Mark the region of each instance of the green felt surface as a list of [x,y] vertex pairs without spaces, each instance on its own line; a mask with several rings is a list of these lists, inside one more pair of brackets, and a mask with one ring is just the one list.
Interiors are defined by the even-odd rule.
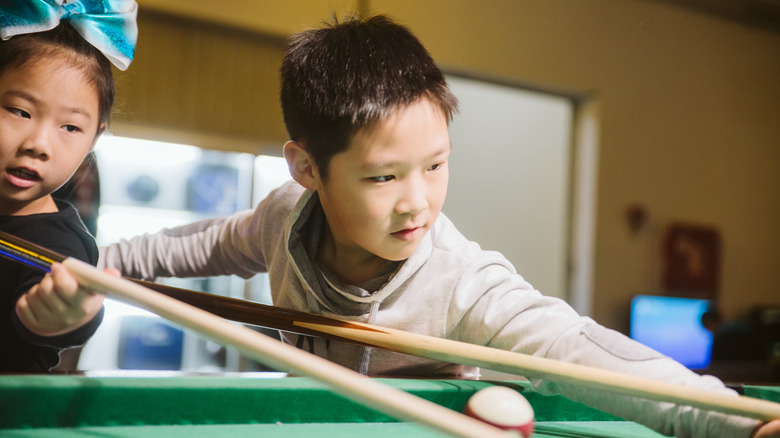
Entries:
[[[105,426],[274,423],[393,422],[392,418],[340,396],[313,379],[293,377],[277,379],[226,377],[129,378],[117,377],[99,378],[79,376],[0,376],[0,428],[41,428]],[[377,379],[383,383],[461,412],[468,399],[478,390],[493,384],[483,381],[394,379]],[[538,421],[548,421],[580,419],[594,421],[618,420],[617,418],[558,396],[546,397],[533,392],[526,382],[498,382],[522,392],[533,406]]]
[[[308,378],[261,378],[246,376],[101,377],[36,375],[32,376],[0,376],[0,438],[122,438],[137,437],[160,438],[243,437],[294,438],[340,437],[434,438],[445,436],[423,425],[401,422],[342,397],[320,383]],[[625,421],[559,396],[543,396],[533,391],[525,381],[500,382],[447,380],[376,379],[381,382],[458,411],[462,410],[470,396],[480,389],[496,384],[511,387],[523,393],[534,409],[536,418],[534,438],[557,437],[657,438],[662,436],[635,423]],[[744,393],[749,396],[780,401],[780,387],[744,387]]]
[[[141,426],[95,427],[64,429],[21,429],[0,431],[0,435],[4,438],[189,438],[208,438],[219,437],[242,438],[375,438],[443,438],[449,436],[419,425],[408,423],[310,423],[302,424],[202,425],[178,426]],[[533,438],[572,437],[615,438],[662,438],[663,436],[634,423],[609,421],[607,422],[561,422],[537,423]]]
[[552,437],[570,437],[625,438],[665,438],[665,436],[655,432],[648,428],[632,422],[624,421],[570,421],[565,422],[547,422],[535,424],[535,431],[531,438]]
[[776,402],[780,402],[780,386],[753,386],[747,385],[743,387],[743,392],[745,396],[753,397]]

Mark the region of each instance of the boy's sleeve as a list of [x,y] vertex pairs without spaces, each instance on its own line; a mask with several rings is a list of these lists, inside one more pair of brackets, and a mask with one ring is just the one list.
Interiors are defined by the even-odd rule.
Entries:
[[154,234],[145,234],[100,248],[99,269],[110,267],[118,269],[124,276],[153,282],[158,277],[195,277],[225,275],[237,275],[243,278],[249,278],[260,272],[267,272],[267,261],[273,254],[262,248],[269,248],[269,243],[284,238],[285,223],[288,215],[305,189],[290,181],[272,192],[252,210],[239,212],[227,217],[206,220],[160,231]]
[[263,212],[261,204],[257,209],[240,212],[228,217],[201,221],[173,228],[165,229],[153,234],[146,234],[125,240],[100,248],[99,269],[110,267],[118,269],[123,276],[150,281],[154,281],[158,277],[192,277],[226,275],[236,275],[247,278],[266,270],[265,262],[260,243],[262,237],[256,224]]
[[[456,301],[463,306],[455,312],[463,316],[454,327],[454,336],[465,341],[566,362],[590,366],[725,394],[736,394],[715,377],[697,375],[677,362],[615,331],[599,325],[589,318],[580,316],[563,300],[541,295],[507,264],[498,260],[496,263],[484,264],[463,274],[469,280],[461,283],[465,286],[456,292]],[[675,404],[651,401],[571,384],[565,384],[531,378],[531,382],[538,391],[545,394],[559,394],[620,417],[643,424],[665,435],[681,437],[748,437],[758,421]],[[475,293],[473,285],[489,285],[480,293]]]
[[[569,328],[546,352],[546,356],[567,362],[573,362],[616,371],[641,377],[685,386],[711,392],[736,396],[736,392],[729,389],[718,379],[712,376],[700,375],[688,369],[681,364],[637,342],[618,332],[599,325],[586,318],[584,323]],[[536,381],[535,385],[540,391],[560,393],[570,398],[586,402],[591,406],[643,424],[663,434],[678,437],[749,437],[753,430],[758,424],[757,420],[719,413],[714,411],[666,402],[659,402],[620,395],[573,385],[563,385],[552,382]]]

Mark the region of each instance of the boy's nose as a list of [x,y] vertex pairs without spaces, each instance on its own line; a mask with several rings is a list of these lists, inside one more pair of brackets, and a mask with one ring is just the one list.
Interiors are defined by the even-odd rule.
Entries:
[[419,184],[409,183],[400,188],[401,191],[399,201],[396,205],[396,213],[401,214],[416,214],[426,209],[428,205],[425,188]]

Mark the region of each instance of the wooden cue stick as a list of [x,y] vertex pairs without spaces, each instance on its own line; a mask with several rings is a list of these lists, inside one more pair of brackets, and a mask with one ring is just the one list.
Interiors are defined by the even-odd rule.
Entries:
[[601,369],[482,346],[412,333],[399,330],[275,307],[237,299],[145,282],[138,282],[170,296],[208,310],[235,321],[297,333],[350,342],[423,357],[553,381],[598,389],[625,395],[660,401],[672,402],[765,420],[780,418],[780,404],[744,396],[726,395]]
[[[593,388],[652,400],[672,402],[765,420],[780,418],[780,404],[743,396],[730,396],[595,368],[460,342],[405,332],[388,328],[347,321],[213,295],[144,282],[138,282],[183,301],[189,301],[202,308],[213,311],[233,320],[297,333],[312,334],[333,339],[348,341],[413,355],[543,379]],[[27,244],[59,262],[62,256],[0,231],[0,238],[6,238],[19,245]],[[13,259],[27,258],[26,253]]]
[[[326,384],[339,393],[395,418],[419,423],[455,436],[467,438],[493,437],[498,438],[516,437],[517,433],[504,431],[477,420],[411,394],[394,388],[314,355],[280,342],[243,326],[234,324],[206,311],[159,293],[133,282],[106,274],[93,266],[73,258],[64,258],[57,261],[67,268],[78,280],[83,287],[129,303],[157,314],[180,325],[192,329],[221,344],[234,347],[242,354],[279,370],[291,370],[296,374],[312,377]],[[0,232],[0,244],[7,244],[2,239],[8,234]],[[20,248],[18,238],[13,246]],[[35,253],[23,247],[25,253]],[[0,252],[4,256],[8,257],[8,253]]]

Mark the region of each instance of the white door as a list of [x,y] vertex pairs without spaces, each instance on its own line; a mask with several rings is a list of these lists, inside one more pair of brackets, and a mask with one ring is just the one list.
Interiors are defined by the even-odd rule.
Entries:
[[501,252],[514,264],[519,273],[545,295],[568,298],[567,268],[572,141],[573,103],[567,98],[481,81],[449,76],[448,81],[460,102],[460,109],[450,126],[452,149],[450,161],[450,185],[443,211],[466,237],[479,243],[483,248]]

